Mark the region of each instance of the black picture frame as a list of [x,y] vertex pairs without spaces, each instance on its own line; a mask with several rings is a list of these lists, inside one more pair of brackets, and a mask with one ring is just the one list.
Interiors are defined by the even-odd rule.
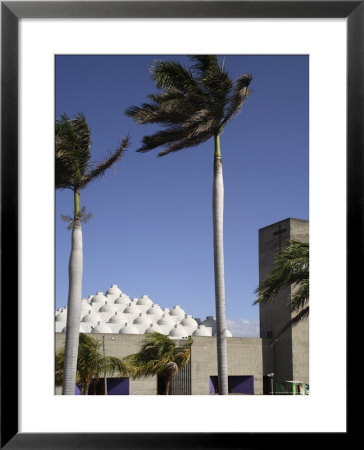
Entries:
[[[359,287],[364,271],[363,252],[364,187],[363,183],[364,105],[364,1],[238,1],[66,1],[1,1],[1,8],[1,299],[5,299],[10,285],[13,302],[1,302],[1,448],[12,449],[93,449],[114,448],[127,449],[148,448],[163,449],[168,447],[197,449],[256,448],[261,446],[261,439],[269,440],[272,435],[249,433],[48,433],[18,433],[18,392],[8,386],[17,386],[18,361],[18,324],[5,322],[7,316],[17,317],[18,255],[18,43],[18,21],[22,18],[244,18],[347,18],[347,24],[347,251],[347,300],[360,292]],[[289,435],[279,433],[279,446],[286,446]],[[340,80],[338,80],[338,89],[345,89]],[[348,438],[349,422],[347,432],[338,434]],[[308,433],[299,442],[305,444]]]

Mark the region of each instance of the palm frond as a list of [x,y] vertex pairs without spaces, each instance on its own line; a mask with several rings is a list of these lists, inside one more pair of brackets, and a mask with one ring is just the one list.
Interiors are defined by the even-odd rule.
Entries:
[[300,322],[308,317],[309,313],[309,306],[308,306],[303,309],[294,317],[282,328],[274,339],[270,344],[271,347],[275,345],[287,331]]
[[199,89],[197,84],[190,70],[185,68],[179,62],[169,61],[155,60],[152,64],[150,71],[152,78],[155,82],[157,87],[161,89],[177,88],[183,92],[194,91],[198,91]]
[[[77,219],[86,224],[89,223],[89,222],[93,216],[93,214],[91,213],[86,213],[86,208],[87,207],[83,206],[80,211],[80,213]],[[70,216],[62,215],[61,213],[61,219],[65,222],[69,223],[69,225],[67,227],[68,231],[69,230],[73,228],[74,218],[73,218]]]
[[179,150],[182,148],[198,145],[211,137],[214,131],[213,123],[207,123],[203,126],[197,127],[194,125],[183,127],[175,127],[167,129],[163,131],[156,132],[155,134],[148,136],[144,136],[142,143],[144,144],[140,148],[135,151],[144,153],[159,147],[165,147],[165,150],[159,153],[158,156],[163,156],[168,153]]
[[186,148],[197,146],[208,140],[213,135],[209,132],[204,132],[206,133],[201,133],[197,136],[193,137],[189,137],[169,146],[164,150],[157,154],[158,157],[164,156],[172,152],[175,152],[180,150]]
[[186,348],[184,349],[179,350],[181,351],[176,352],[174,360],[178,367],[181,368],[182,368],[189,362],[190,358],[190,348]]
[[309,244],[291,239],[282,249],[282,250],[275,260],[271,271],[265,280],[263,280],[255,291],[258,295],[258,297],[254,304],[262,302],[265,303],[273,300],[281,289],[289,286],[303,282],[308,283],[309,277]]
[[259,285],[255,292],[259,295],[253,304],[271,302],[283,288],[291,288],[291,293],[289,297],[289,301],[288,308],[291,313],[296,313],[281,330],[271,345],[274,345],[281,337],[284,333],[303,319],[308,316],[309,312],[308,301],[309,303],[309,244],[296,240],[289,240],[282,248],[275,260],[272,269],[266,278]]
[[181,129],[180,127],[172,127],[165,130],[162,130],[155,133],[153,135],[145,136],[142,141],[143,145],[135,151],[144,153],[156,148],[159,147],[165,146],[176,141],[187,138],[189,130],[185,129]]
[[149,97],[155,100],[154,104],[143,103],[140,107],[134,106],[129,107],[125,112],[126,115],[132,118],[136,122],[140,124],[157,123],[168,126],[171,125],[182,125],[197,110],[203,108],[206,101],[197,93],[183,93],[177,89],[168,89],[168,90],[158,95],[150,95]]
[[252,76],[249,74],[245,74],[236,80],[234,84],[233,91],[228,100],[226,108],[224,114],[224,119],[222,120],[221,127],[222,128],[239,113],[241,112],[244,103],[247,98],[251,92],[248,88],[249,85],[252,80]]
[[67,114],[62,114],[56,122],[55,131],[55,183],[56,189],[63,188],[77,188],[84,173],[89,163],[91,142],[90,137],[90,131],[83,113],[78,113],[72,120]]
[[209,100],[207,101],[210,105],[210,110],[214,112],[214,117],[219,119],[219,123],[222,121],[225,114],[224,110],[229,101],[233,84],[232,80],[229,78],[228,73],[224,71],[222,67],[219,66],[218,60],[216,55],[191,55],[190,59],[197,61],[197,62],[192,68],[196,75],[199,84]]
[[106,170],[112,166],[113,164],[121,159],[125,151],[128,146],[130,141],[130,137],[124,137],[118,149],[108,157],[101,162],[96,165],[95,167],[84,174],[81,180],[81,184],[80,188],[84,187],[91,181],[95,179],[104,175]]
[[209,55],[188,55],[188,57],[191,61],[196,63],[192,67],[192,71],[195,73],[197,78],[200,79],[204,77],[209,73],[213,73],[217,72],[221,70],[218,61],[217,56],[211,54]]
[[164,376],[172,376],[172,372],[175,373],[176,369],[184,366],[188,361],[190,357],[190,349],[193,341],[190,338],[182,347],[177,349],[175,342],[165,335],[155,332],[147,335],[141,349],[138,353],[132,354],[124,358],[123,361],[131,377],[134,379],[153,376],[160,374]]
[[167,128],[144,137],[141,147],[136,150],[142,153],[159,148],[164,148],[158,154],[158,158],[185,148],[197,146],[222,131],[223,127],[240,109],[249,92],[247,87],[251,79],[248,75],[238,78],[234,85],[223,67],[220,67],[216,55],[189,55],[190,60],[194,63],[191,68],[187,68],[174,61],[154,61],[151,69],[151,73],[156,85],[161,91],[148,96],[152,103],[145,103],[140,106],[130,106],[125,113],[139,124],[157,123]]
[[[297,290],[295,290],[293,294],[290,295],[290,311],[292,312],[300,310],[302,308],[308,303],[309,299],[309,284],[308,280],[304,280],[300,282],[299,281]],[[294,289],[295,285],[293,285]]]

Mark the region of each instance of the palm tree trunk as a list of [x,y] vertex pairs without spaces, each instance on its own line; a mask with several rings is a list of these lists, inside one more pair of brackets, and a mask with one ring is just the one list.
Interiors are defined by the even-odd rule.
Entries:
[[88,395],[89,389],[90,388],[91,380],[88,380],[85,384],[84,391],[84,395]]
[[226,327],[225,296],[224,263],[223,236],[223,221],[224,193],[222,169],[222,163],[220,149],[220,142],[219,135],[215,135],[215,142],[214,170],[213,191],[213,225],[214,247],[215,294],[216,311],[217,343],[218,369],[218,383],[220,395],[228,395],[228,377],[227,354]]
[[81,299],[82,295],[83,254],[82,243],[82,234],[81,221],[79,215],[79,193],[75,191],[75,213],[72,231],[72,245],[69,263],[69,288],[67,312],[66,340],[65,345],[65,356],[64,367],[63,388],[62,395],[75,395],[75,389],[79,338]]
[[169,395],[170,391],[172,377],[166,377],[165,382],[165,395]]

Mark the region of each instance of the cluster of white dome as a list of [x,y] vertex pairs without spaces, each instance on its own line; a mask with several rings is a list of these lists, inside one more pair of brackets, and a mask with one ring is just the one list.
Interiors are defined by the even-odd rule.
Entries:
[[[200,319],[194,319],[191,315],[187,315],[179,305],[175,305],[173,309],[163,308],[153,302],[147,295],[143,295],[139,298],[130,298],[119,289],[116,285],[112,285],[105,293],[99,292],[81,300],[80,332],[89,333],[145,334],[155,331],[167,335],[173,339],[185,339],[191,336],[212,336],[216,334],[216,321],[209,315],[202,323]],[[57,309],[55,317],[55,332],[65,332],[67,319],[67,307]],[[231,333],[227,329],[227,336],[232,337]]]

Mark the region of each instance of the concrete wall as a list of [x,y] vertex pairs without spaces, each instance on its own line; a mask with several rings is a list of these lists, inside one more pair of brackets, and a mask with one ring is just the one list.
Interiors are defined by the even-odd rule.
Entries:
[[[254,394],[262,394],[262,340],[257,338],[227,338],[228,346],[228,363],[229,375],[250,375],[254,376]],[[217,362],[216,337],[194,337],[191,352],[191,395],[209,395],[209,382],[210,376],[217,376]],[[97,334],[91,335],[105,344],[105,355],[114,356],[121,358],[130,354],[135,353],[139,350],[145,338],[143,335]],[[130,395],[155,395],[157,392],[157,380],[155,376],[147,379],[135,380],[130,380]],[[65,333],[56,333],[56,351],[64,347],[65,339]],[[62,389],[57,389],[55,393],[60,394]]]
[[[126,356],[139,351],[144,340],[145,336],[143,335],[100,334],[91,334],[92,337],[103,342],[105,349],[105,355],[118,357],[120,359]],[[156,395],[157,391],[157,377],[151,377],[149,378],[145,378],[138,380],[130,380],[130,395]],[[56,352],[65,345],[65,333],[56,333]],[[61,393],[61,389],[56,389],[56,394]]]
[[[289,296],[292,289],[282,289],[272,302],[260,306],[260,336],[264,339],[263,348],[263,374],[274,372],[276,380],[296,380],[309,383],[309,351],[308,344],[309,338],[308,331],[309,323],[306,319],[285,333],[277,344],[270,348],[269,343],[292,317],[288,307]],[[280,247],[289,239],[295,239],[308,243],[309,237],[309,222],[301,219],[288,218],[259,230],[259,281],[264,280],[271,269]]]
[[[292,328],[292,366],[293,380],[297,381],[301,381],[305,383],[309,383],[309,319],[305,319]],[[299,240],[303,242],[309,242],[309,222],[295,219],[291,219],[291,239]]]
[[[228,375],[250,375],[254,376],[254,394],[263,394],[262,375],[262,343],[261,339],[255,338],[236,338],[227,338],[228,358]],[[217,349],[215,337],[193,337],[194,341],[191,351],[191,367],[192,389],[192,395],[209,395],[209,382],[210,376],[217,376]]]
[[292,354],[293,376],[293,381],[300,381],[304,383],[309,383],[309,320],[303,320],[292,329]]

